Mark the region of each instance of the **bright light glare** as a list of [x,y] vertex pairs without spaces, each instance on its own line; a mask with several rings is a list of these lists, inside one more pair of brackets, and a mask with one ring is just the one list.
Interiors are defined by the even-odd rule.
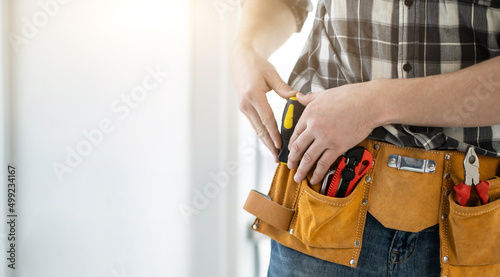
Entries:
[[116,8],[116,12],[125,21],[138,27],[143,26],[150,26],[153,24],[160,24],[168,18],[171,23],[181,19],[180,17],[182,13],[177,12],[180,8],[177,1],[153,0],[117,0],[113,6]]

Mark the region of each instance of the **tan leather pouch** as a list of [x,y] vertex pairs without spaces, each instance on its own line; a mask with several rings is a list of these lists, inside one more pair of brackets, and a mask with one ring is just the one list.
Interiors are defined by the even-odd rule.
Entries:
[[[479,199],[472,188],[471,198],[468,202],[467,206],[461,206],[456,203],[456,194],[452,187],[462,181],[461,174],[464,171],[459,169],[456,175],[452,170],[450,181],[450,189],[443,204],[443,219],[441,225],[441,242],[443,261],[441,261],[443,265],[442,276],[500,276],[500,177],[494,177],[487,180],[491,186],[489,191],[490,203],[483,205],[479,205]],[[486,169],[486,164],[483,163],[483,172],[484,180],[491,176],[490,172],[497,172],[497,166]],[[493,164],[498,165],[497,161]]]
[[[286,246],[301,252],[328,261],[356,268],[363,241],[362,242],[367,210],[388,228],[416,232],[438,223],[440,228],[440,236],[442,276],[500,276],[500,178],[496,177],[500,172],[500,159],[492,157],[479,157],[481,179],[489,181],[491,186],[489,193],[491,203],[480,206],[476,195],[472,192],[468,207],[459,206],[455,202],[456,197],[453,187],[463,180],[463,153],[455,151],[425,151],[421,149],[402,148],[385,143],[366,140],[360,144],[371,152],[375,162],[373,167],[360,181],[352,193],[347,198],[332,198],[320,194],[318,186],[310,187],[307,179],[298,184],[293,179],[296,170],[289,170],[285,164],[278,164],[268,195],[252,191],[243,208],[257,217],[253,225],[253,229],[266,235]],[[431,174],[411,172],[389,167],[388,160],[391,154],[436,161],[435,172]]]
[[[358,184],[351,194],[345,198],[333,198],[322,195],[310,187],[307,179],[299,184],[292,180],[296,170],[289,170],[285,164],[279,164],[274,177],[269,194],[269,198],[254,191],[250,195],[244,209],[258,217],[253,226],[254,230],[258,231],[286,246],[315,257],[328,261],[352,267],[356,267],[362,243],[362,239],[367,209],[370,184],[366,180],[366,175]],[[279,219],[269,214],[280,214]],[[283,219],[289,222],[284,224]]]

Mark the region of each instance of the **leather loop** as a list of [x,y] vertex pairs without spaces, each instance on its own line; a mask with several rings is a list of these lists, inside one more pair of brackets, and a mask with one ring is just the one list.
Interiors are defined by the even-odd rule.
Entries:
[[269,196],[263,194],[255,190],[251,190],[243,209],[252,214],[261,220],[274,227],[280,229],[284,231],[288,231],[289,226],[292,219],[295,211],[282,206],[272,201]]

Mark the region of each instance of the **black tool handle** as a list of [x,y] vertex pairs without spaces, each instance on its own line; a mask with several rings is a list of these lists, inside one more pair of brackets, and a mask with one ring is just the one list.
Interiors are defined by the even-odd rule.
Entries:
[[289,152],[288,148],[289,142],[294,130],[297,123],[301,115],[305,108],[295,97],[291,97],[287,102],[283,114],[282,122],[281,127],[281,138],[282,146],[280,151],[278,155],[278,160],[285,164],[288,162],[288,156]]

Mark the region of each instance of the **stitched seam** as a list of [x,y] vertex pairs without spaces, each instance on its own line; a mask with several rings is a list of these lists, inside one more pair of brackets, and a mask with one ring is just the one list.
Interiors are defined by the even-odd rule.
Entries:
[[[355,245],[353,252],[352,259],[357,260],[358,255],[359,257],[359,252],[362,246],[362,239],[361,235],[362,231],[361,225],[360,227],[362,221],[365,217],[366,216],[365,209],[367,209],[368,205],[363,205],[361,202],[361,207],[359,216],[358,217],[358,223],[356,233],[356,241],[360,241],[360,245],[357,248]],[[363,199],[367,199],[368,201],[368,192],[372,181],[373,183],[373,177],[370,183],[366,183],[366,179],[367,177],[372,175],[375,165],[374,163],[365,178],[365,185],[363,195]],[[373,144],[371,148],[371,153],[375,163],[376,158],[375,151],[373,147],[374,143],[372,142]]]
[[[416,148],[411,148],[411,151],[416,151],[428,153],[443,154],[447,154],[444,152],[435,151],[431,150],[428,150]],[[405,150],[410,150],[407,148],[398,146],[382,142],[376,142],[379,143],[382,147],[382,145],[388,147],[400,149]]]
[[[293,215],[293,220],[289,227],[289,229],[292,229],[295,223],[296,219],[298,215],[298,207],[299,207],[298,203],[300,200],[301,199],[297,199],[298,192],[300,187],[300,185],[297,185],[296,191],[293,200],[294,198],[294,201],[292,205],[292,210],[295,210],[294,217]],[[302,192],[300,196],[301,198],[302,194]]]
[[[396,230],[391,241],[390,248],[388,249],[392,250],[394,246],[396,238],[399,232],[400,231]],[[388,261],[388,262],[389,265],[396,264],[391,261],[391,254],[389,253],[387,257]],[[389,268],[388,269],[389,271]]]
[[300,202],[302,198],[302,196],[305,190],[303,189],[301,193],[297,202],[297,206],[294,216],[294,218],[290,227],[290,229],[291,227],[292,229],[295,224],[299,213]]
[[[290,176],[289,174],[287,181],[287,186],[285,188],[285,193],[283,194],[283,198],[281,204],[282,202],[283,207],[285,205],[285,201],[286,197],[287,196],[289,191],[288,186],[288,182],[289,184],[288,180],[290,177]],[[296,182],[291,182],[294,183]]]
[[[329,249],[340,250],[350,249],[353,247],[329,247],[313,246],[306,243],[302,242],[305,245],[310,248],[318,249],[323,250],[321,249],[331,250]],[[344,265],[343,263],[342,265]]]
[[330,203],[324,201],[312,195],[308,192],[304,190],[302,191],[305,192],[307,194],[311,197],[318,201],[331,206],[346,206],[352,202],[355,198],[354,196],[349,202],[348,202],[344,204],[340,204]]
[[466,213],[455,210],[450,206],[450,210],[457,214],[469,216],[477,215],[481,215],[487,213],[488,213],[500,207],[500,205],[498,206],[497,206],[486,211],[479,212],[475,213]]
[[[444,247],[444,255],[449,258],[448,245],[448,239],[449,241],[448,232],[448,227],[449,219],[447,218],[443,221],[445,235],[444,238],[444,243],[443,241]],[[446,160],[446,167],[447,167],[446,171],[449,175],[450,174],[451,168],[451,155],[453,155],[454,154],[450,154],[450,159]],[[450,208],[449,198],[445,196],[443,200],[443,210],[445,205],[447,205],[448,209]],[[449,273],[449,267],[448,263],[445,263],[444,270],[446,275],[450,274]],[[448,185],[447,183],[446,186],[445,190],[447,189]]]
[[[297,197],[300,186],[300,184],[298,184],[296,190],[295,194],[293,200],[294,198],[294,201],[292,205],[292,209],[295,209],[293,208],[298,207],[298,204]],[[306,179],[307,181],[307,178]]]
[[[361,242],[359,238],[360,236],[360,227],[363,216],[363,210],[364,212],[363,205],[361,202],[362,207],[361,205],[360,213],[358,217],[358,220],[356,233],[355,240],[360,242],[360,246],[358,247],[355,246],[352,257],[353,260],[357,260],[359,248],[361,247]],[[366,195],[366,191],[368,186],[369,185],[365,183],[365,186],[363,195],[363,199],[364,199]]]
[[[420,152],[431,153],[441,155],[443,156],[448,155],[452,156],[457,155],[464,155],[465,153],[458,151],[438,151],[428,150],[416,148],[411,148],[411,151],[416,151]],[[400,149],[405,150],[410,150],[407,148],[398,146],[382,142],[371,140],[369,141],[380,144],[380,146],[384,146],[392,148]],[[447,161],[448,164],[452,163],[450,161],[451,159]]]
[[431,153],[442,155],[447,155],[445,154],[454,155],[462,155],[466,154],[460,151],[448,151],[442,150],[444,151],[427,150],[418,148],[404,147],[399,146],[383,142],[369,139],[369,141],[373,142],[374,144],[378,144],[381,146],[389,147],[394,148],[405,150],[418,151],[420,152]]
[[[363,217],[364,208],[362,203],[361,202],[361,207],[359,217],[358,215],[358,220],[356,234],[355,239],[360,242],[360,246],[359,247],[355,247],[353,252],[352,259],[353,259],[357,260],[359,248],[361,247],[360,232],[360,227]],[[364,191],[363,195],[363,199],[365,199],[366,195],[367,187],[370,185],[365,183]],[[366,181],[366,176],[365,179]]]
[[404,258],[406,259],[403,260],[398,262],[394,262],[394,264],[397,264],[402,263],[409,260],[413,255],[415,252],[416,246],[418,242],[419,235],[417,232],[417,237],[410,255]]
[[278,173],[279,167],[283,166],[280,164],[275,173],[273,177],[273,178],[270,189],[269,194],[269,195],[273,200],[274,202],[274,199],[273,199],[275,195],[275,190],[272,190],[276,188],[276,180]]

